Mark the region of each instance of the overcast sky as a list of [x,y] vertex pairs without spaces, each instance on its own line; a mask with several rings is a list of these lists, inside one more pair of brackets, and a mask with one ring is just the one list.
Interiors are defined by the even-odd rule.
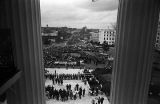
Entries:
[[97,29],[103,28],[107,28],[111,23],[115,23],[117,18],[118,0],[97,0],[96,2],[92,2],[92,0],[40,0],[41,2],[41,14],[42,26],[46,26],[48,24],[49,26],[58,27],[66,26],[68,27],[83,28],[81,27],[86,26],[89,28],[99,28]]

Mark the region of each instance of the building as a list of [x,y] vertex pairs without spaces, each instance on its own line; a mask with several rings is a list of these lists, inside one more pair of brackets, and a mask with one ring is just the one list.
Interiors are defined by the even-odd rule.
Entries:
[[113,45],[115,43],[115,39],[116,31],[113,29],[101,29],[99,32],[99,40],[101,44],[105,41],[110,45]]
[[97,42],[99,42],[99,33],[97,32],[90,32],[91,36],[90,37],[90,41]]
[[52,30],[48,32],[43,31],[42,34],[41,32],[43,44],[48,44],[55,43],[58,36],[58,31],[54,30]]
[[159,16],[158,26],[156,39],[155,46],[157,50],[160,50],[160,13]]

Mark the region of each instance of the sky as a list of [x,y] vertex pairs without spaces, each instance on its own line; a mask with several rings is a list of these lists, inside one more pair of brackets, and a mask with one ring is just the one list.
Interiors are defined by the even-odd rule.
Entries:
[[49,27],[63,27],[65,26],[75,28],[81,28],[85,26],[87,26],[87,28],[101,29],[105,29],[112,24],[116,23],[117,17],[118,4],[118,0],[97,0],[96,2],[92,2],[92,0],[40,0],[41,10],[41,25],[46,27],[47,23]]

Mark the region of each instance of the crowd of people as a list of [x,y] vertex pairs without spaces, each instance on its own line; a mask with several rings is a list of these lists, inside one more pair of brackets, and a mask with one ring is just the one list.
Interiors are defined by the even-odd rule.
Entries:
[[[55,69],[55,73],[52,73],[46,72],[45,76],[47,80],[48,79],[52,81],[52,85],[49,85],[45,87],[46,94],[49,100],[50,99],[55,99],[55,100],[64,102],[70,100],[75,100],[79,98],[80,99],[85,96],[86,90],[87,89],[83,88],[78,84],[77,84],[74,86],[70,85],[72,84],[66,84],[64,89],[63,87],[64,85],[63,82],[65,80],[82,80],[86,86],[86,83],[88,83],[90,88],[88,94],[92,96],[96,96],[97,98],[92,99],[91,103],[94,104],[103,104],[104,98],[102,97],[98,97],[100,91],[101,92],[102,87],[99,82],[95,77],[89,77],[85,76],[84,72],[82,75],[81,73],[75,74],[60,74],[56,73],[56,71]],[[61,86],[62,86],[62,88],[58,88],[53,85],[57,84]]]
[[[47,68],[54,68],[67,67],[76,68],[74,67],[79,67],[81,68],[79,63],[80,59],[80,56],[76,56],[70,54],[73,53],[79,54],[79,52],[72,49],[75,47],[70,48],[72,47],[65,47],[67,46],[63,47],[59,47],[61,46],[55,47],[57,46],[50,46],[52,47],[44,48],[43,51],[43,56],[44,66]],[[68,63],[66,64],[54,63],[58,61],[62,61],[62,62],[64,61]],[[76,64],[74,63],[75,64],[72,63],[71,65],[70,61],[75,62],[76,62]]]
[[92,99],[91,103],[94,104],[103,104],[104,98],[105,97],[97,97],[99,98]]
[[98,94],[102,94],[102,84],[100,84],[98,80],[95,79],[97,78],[92,78],[94,77],[87,79],[88,83],[90,87],[89,92],[90,95],[92,96],[96,95],[97,97]]
[[93,87],[89,89],[89,94],[92,96],[96,95],[97,97],[99,93],[99,88],[97,87],[93,88],[95,87]]
[[53,80],[57,81],[55,80],[59,79],[62,80],[60,79],[65,80],[84,80],[85,79],[85,75],[83,74],[78,73],[80,74],[54,74],[48,73],[46,74],[45,75],[46,79]]
[[66,89],[59,89],[59,90],[54,88],[53,86],[48,85],[45,89],[48,99],[54,99],[64,101],[62,102],[69,100],[70,99],[71,100],[75,100],[79,97],[80,100],[83,95],[84,98],[85,94],[85,88],[80,87],[79,84],[76,84],[73,91],[71,88],[72,87],[71,84],[67,84],[66,87]]

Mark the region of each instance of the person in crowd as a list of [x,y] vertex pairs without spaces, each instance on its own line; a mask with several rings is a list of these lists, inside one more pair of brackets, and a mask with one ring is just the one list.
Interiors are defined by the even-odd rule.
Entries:
[[85,78],[84,80],[84,84],[86,85],[87,84],[87,80]]
[[53,77],[52,82],[54,86],[55,82],[54,78]]
[[68,88],[68,84],[66,84],[66,89],[69,90]]
[[99,96],[98,100],[98,104],[102,103],[101,102],[101,98]]
[[55,94],[56,100],[59,100],[59,94],[58,90],[55,89]]
[[73,95],[74,100],[76,100],[77,96],[76,97],[76,92],[74,90]]
[[79,88],[79,84],[76,84],[76,89],[78,92]]
[[104,98],[102,96],[100,99],[101,104],[103,104]]
[[96,96],[98,96],[98,87],[96,87]]
[[69,84],[69,90],[71,90],[71,84]]
[[81,100],[82,92],[82,88],[80,86],[79,90],[78,95],[79,93],[79,97]]
[[95,104],[95,100],[93,98],[91,102],[93,104]]
[[91,95],[94,95],[94,88],[95,87],[91,88],[91,92],[92,90]]
[[68,100],[69,96],[69,90],[67,90],[66,93],[66,100]]
[[55,76],[56,74],[56,69],[55,71]]
[[61,98],[61,102],[62,100],[62,89],[59,89],[59,94]]
[[73,94],[72,90],[70,90],[70,94],[69,94],[71,101],[73,98]]
[[63,94],[62,92],[63,97],[63,101],[66,101],[66,94],[67,96],[66,91],[67,90],[63,89]]
[[83,98],[85,95],[85,87],[83,90]]

